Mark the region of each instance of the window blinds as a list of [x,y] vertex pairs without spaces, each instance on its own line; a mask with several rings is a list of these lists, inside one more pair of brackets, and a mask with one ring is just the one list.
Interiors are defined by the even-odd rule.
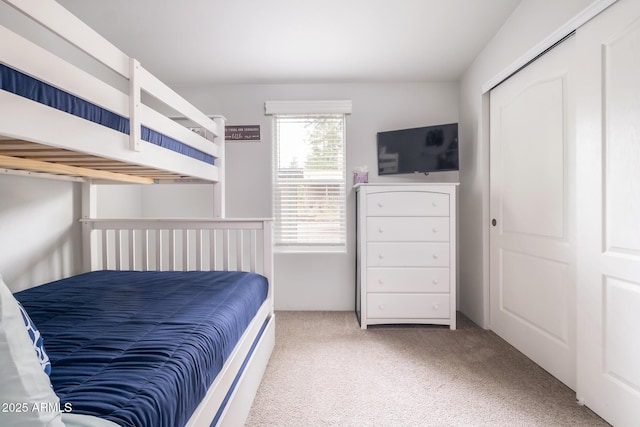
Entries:
[[274,192],[275,244],[281,246],[306,247],[323,246],[345,247],[346,241],[345,114],[274,114]]

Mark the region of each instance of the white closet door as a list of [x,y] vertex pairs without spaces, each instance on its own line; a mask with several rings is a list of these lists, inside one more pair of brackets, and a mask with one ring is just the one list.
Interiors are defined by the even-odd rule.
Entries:
[[581,72],[577,85],[578,191],[578,236],[577,245],[578,285],[578,382],[577,395],[580,400],[616,427],[640,426],[640,2],[620,0],[577,32],[577,53]]
[[570,387],[575,389],[575,220],[575,162],[571,160],[574,152],[573,115],[570,104],[569,69],[574,49],[574,38],[570,37],[491,91],[490,96],[490,144],[491,216],[493,225],[490,233],[491,329],[538,364]]

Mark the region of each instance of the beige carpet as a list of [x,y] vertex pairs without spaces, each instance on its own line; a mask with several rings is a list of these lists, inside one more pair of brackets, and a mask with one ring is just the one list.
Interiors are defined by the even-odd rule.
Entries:
[[361,331],[352,312],[276,312],[276,345],[247,422],[247,426],[571,426],[597,426],[608,425],[591,411],[576,404],[575,393],[490,331],[482,330],[463,316],[458,315],[459,329],[455,331],[435,326],[375,327]]

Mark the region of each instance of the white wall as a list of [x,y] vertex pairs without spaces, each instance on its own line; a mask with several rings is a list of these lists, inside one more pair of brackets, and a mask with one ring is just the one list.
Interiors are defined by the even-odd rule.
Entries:
[[276,308],[282,310],[296,309],[313,310],[349,310],[354,308],[355,282],[355,195],[351,188],[351,170],[366,164],[370,171],[370,182],[396,180],[458,179],[455,175],[446,177],[435,174],[428,178],[409,175],[390,178],[377,176],[376,135],[377,131],[413,127],[439,123],[458,122],[457,85],[452,83],[437,84],[385,84],[275,85],[247,87],[226,87],[219,91],[195,93],[189,92],[188,97],[199,106],[206,101],[201,97],[222,99],[221,107],[230,124],[262,124],[263,143],[257,144],[227,144],[227,174],[228,179],[227,208],[228,216],[271,216],[271,118],[264,116],[264,102],[268,100],[325,99],[350,99],[353,103],[353,112],[347,119],[347,161],[348,207],[347,214],[348,252],[344,254],[277,254],[275,260]]
[[174,184],[152,185],[109,184],[97,186],[98,207],[96,215],[100,218],[153,218],[162,217],[167,218],[198,217],[209,218],[213,217],[213,190],[211,184]]
[[[409,84],[232,85],[206,88],[178,88],[179,92],[207,114],[223,114],[230,124],[261,124],[262,142],[227,144],[227,186],[226,217],[271,217],[271,157],[271,118],[264,115],[264,102],[268,100],[305,100],[350,99],[353,103],[353,113],[347,118],[348,250],[346,254],[277,254],[275,260],[275,303],[278,310],[350,310],[354,308],[355,264],[355,200],[351,185],[351,173],[355,167],[366,165],[370,168],[370,182],[397,181],[457,181],[457,172],[434,174],[428,177],[407,175],[396,177],[378,177],[376,173],[376,135],[378,131],[413,127],[458,121],[458,89],[456,83]],[[176,188],[161,186],[143,187],[139,196],[142,201],[141,213],[145,216],[160,212],[158,201],[165,200],[173,211],[178,204],[181,216],[211,216],[208,186],[202,186],[187,195],[179,184]]]
[[140,186],[116,184],[112,185],[97,185],[97,199],[100,201],[97,204],[97,218],[133,218],[142,217],[142,190]]
[[523,0],[500,30],[464,74],[460,82],[460,133],[461,149],[460,224],[460,248],[459,309],[475,322],[484,327],[489,327],[488,300],[489,296],[488,261],[489,193],[488,130],[488,96],[482,94],[481,86],[500,72],[588,6],[594,0],[569,0],[557,1]]
[[0,180],[0,273],[11,290],[16,291],[81,272],[81,232],[79,222],[81,207],[81,184],[64,181],[7,175],[2,174]]

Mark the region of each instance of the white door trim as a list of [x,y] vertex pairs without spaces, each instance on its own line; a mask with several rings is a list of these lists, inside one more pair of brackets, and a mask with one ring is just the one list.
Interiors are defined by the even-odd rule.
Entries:
[[595,0],[594,2],[552,33],[513,62],[482,85],[482,94],[486,93],[533,60],[583,25],[594,17],[619,0]]

